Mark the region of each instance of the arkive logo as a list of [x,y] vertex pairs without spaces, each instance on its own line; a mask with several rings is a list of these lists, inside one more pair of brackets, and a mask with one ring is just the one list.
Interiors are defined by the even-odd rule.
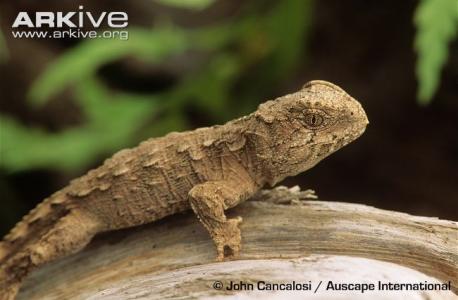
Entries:
[[[128,13],[119,11],[113,12],[104,11],[100,13],[94,13],[84,10],[84,6],[79,6],[78,11],[62,12],[55,12],[43,11],[31,13],[22,11],[18,13],[12,25],[12,34],[14,38],[38,38],[42,39],[83,38],[106,38],[110,39],[117,38],[121,40],[128,40],[129,32],[125,29],[128,25]],[[101,32],[97,30],[103,28]]]
[[83,11],[84,7],[79,5],[79,11],[67,12],[35,12],[35,16],[34,21],[27,12],[19,12],[11,28],[18,28],[24,26],[30,28],[41,28],[44,26],[51,28],[62,28],[66,27],[73,28],[82,28],[85,26],[91,26],[94,28],[100,28],[101,25],[105,23],[109,28],[125,28],[128,24],[128,16],[126,12],[107,12],[105,11],[98,15],[96,13],[95,15],[88,11]]

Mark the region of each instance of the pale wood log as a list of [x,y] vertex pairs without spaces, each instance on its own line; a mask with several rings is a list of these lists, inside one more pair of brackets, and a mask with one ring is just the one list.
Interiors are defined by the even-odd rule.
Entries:
[[[240,261],[214,263],[215,249],[207,233],[191,213],[173,216],[156,223],[127,230],[107,233],[98,237],[82,252],[50,264],[34,272],[25,282],[17,299],[152,299],[173,295],[205,297],[225,294],[211,289],[212,282],[218,279],[226,283],[230,280],[268,280],[283,281],[274,270],[284,270],[285,279],[290,279],[300,273],[296,281],[325,281],[338,276],[358,280],[371,278],[377,280],[377,276],[369,277],[369,273],[384,274],[390,279],[397,271],[405,275],[400,282],[408,282],[413,279],[446,282],[451,281],[454,291],[458,289],[458,222],[413,216],[407,214],[377,209],[363,205],[346,203],[302,200],[311,194],[294,189],[278,188],[269,192],[263,191],[253,199],[229,211],[230,216],[241,215],[244,220],[242,227],[243,246]],[[432,299],[451,299],[455,297],[445,292],[432,295]],[[243,297],[263,297],[267,297],[266,293],[258,295],[245,292]],[[412,299],[426,299],[426,294],[411,295]],[[318,254],[354,256],[359,258],[332,256],[315,256]],[[368,261],[360,258],[368,258],[394,263],[399,266],[372,260]],[[366,266],[366,271],[355,274],[362,266]],[[418,271],[407,269],[400,266],[409,267]],[[323,299],[330,299],[322,293]]]

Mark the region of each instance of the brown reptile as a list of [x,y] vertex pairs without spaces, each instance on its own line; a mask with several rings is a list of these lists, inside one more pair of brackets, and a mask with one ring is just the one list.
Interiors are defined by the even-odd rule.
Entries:
[[364,131],[368,122],[366,115],[360,104],[336,85],[323,81],[310,81],[297,92],[263,103],[254,113],[221,125],[179,133],[171,133],[163,137],[149,139],[135,148],[120,151],[98,168],[94,169],[46,199],[21,220],[0,243],[0,300],[14,299],[25,276],[35,268],[50,261],[81,250],[97,233],[145,224],[185,210],[192,209],[209,232],[216,246],[218,260],[237,256],[241,248],[240,217],[227,220],[224,211],[247,199],[266,185],[274,186],[277,182],[311,168],[324,158],[359,137]]

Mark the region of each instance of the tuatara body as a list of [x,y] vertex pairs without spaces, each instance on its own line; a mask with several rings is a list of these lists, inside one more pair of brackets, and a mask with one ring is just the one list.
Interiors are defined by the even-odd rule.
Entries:
[[224,211],[249,198],[266,185],[273,186],[288,176],[292,176],[310,169],[327,156],[359,137],[364,131],[368,122],[366,115],[360,104],[336,85],[323,81],[310,81],[297,92],[263,103],[254,113],[221,125],[179,133],[171,133],[163,137],[149,139],[135,148],[123,150],[106,160],[103,165],[74,180],[70,184],[43,201],[16,225],[0,244],[0,299],[5,300],[14,298],[25,276],[35,268],[50,261],[81,250],[97,233],[145,224],[192,208],[216,244],[217,260],[237,256],[241,246],[240,217],[231,219],[226,218]]

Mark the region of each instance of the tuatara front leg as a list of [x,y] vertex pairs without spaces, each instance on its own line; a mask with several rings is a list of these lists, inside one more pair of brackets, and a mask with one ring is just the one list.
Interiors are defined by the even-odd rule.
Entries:
[[225,215],[224,210],[232,207],[245,200],[255,192],[256,187],[253,182],[234,179],[225,181],[211,181],[197,185],[189,192],[189,200],[192,208],[201,222],[210,234],[216,246],[217,254],[217,260],[221,261],[225,258],[238,256],[241,248],[241,233],[238,225],[243,221],[241,217],[229,219]]

